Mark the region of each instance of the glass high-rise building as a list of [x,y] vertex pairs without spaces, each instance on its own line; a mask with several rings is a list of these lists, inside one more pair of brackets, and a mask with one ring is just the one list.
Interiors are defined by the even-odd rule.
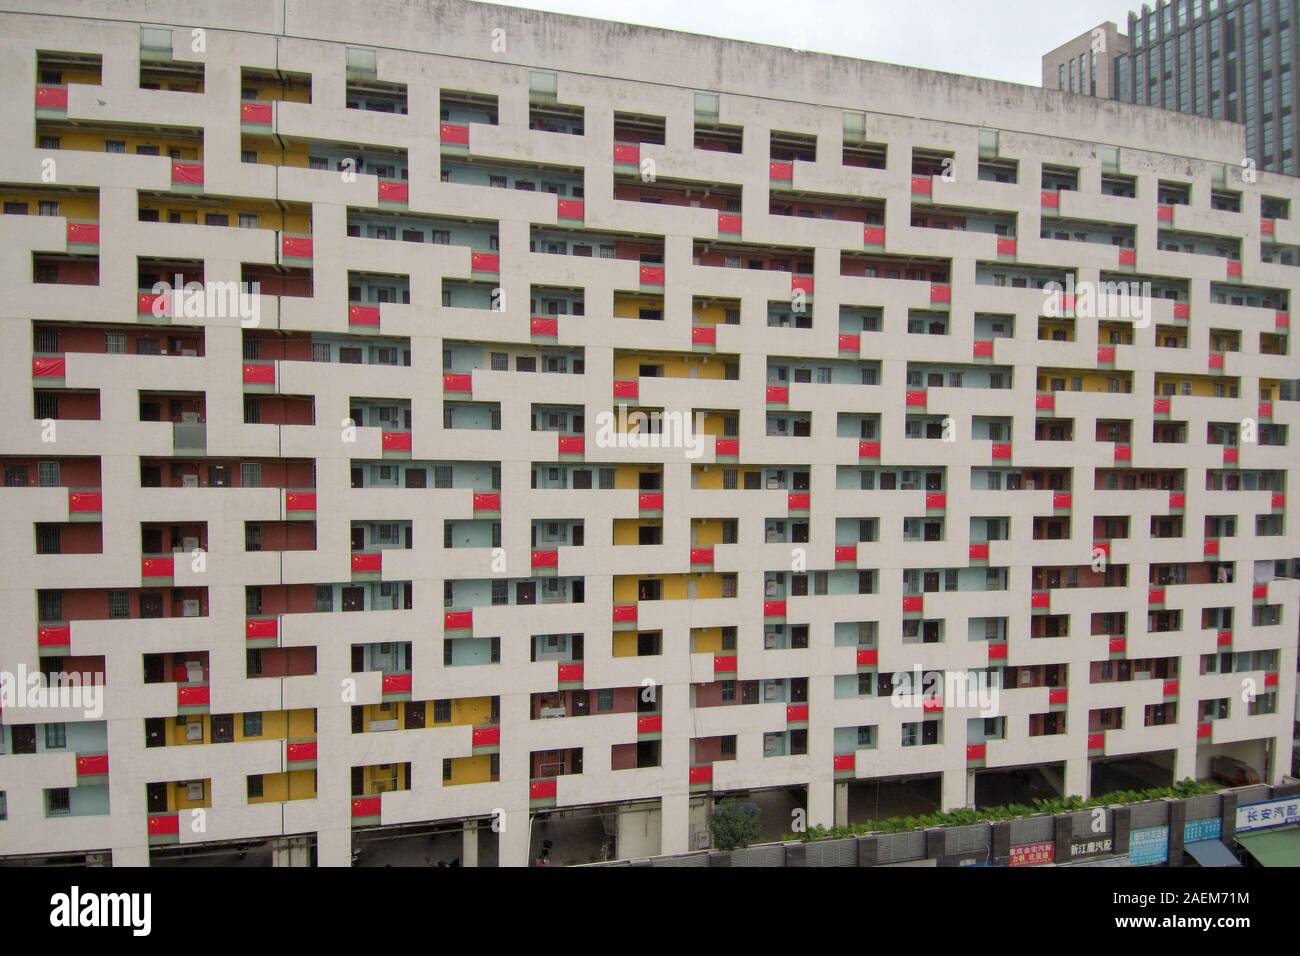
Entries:
[[[1246,128],[1247,155],[1257,168],[1296,176],[1299,150],[1293,107],[1296,92],[1297,0],[1172,0],[1129,13],[1126,49],[1116,49],[1110,60],[1113,72],[1107,89],[1096,83],[1077,85],[1078,92],[1237,122]],[[1070,89],[1068,70],[1048,69],[1049,54],[1044,57],[1044,86],[1057,82],[1060,89]]]

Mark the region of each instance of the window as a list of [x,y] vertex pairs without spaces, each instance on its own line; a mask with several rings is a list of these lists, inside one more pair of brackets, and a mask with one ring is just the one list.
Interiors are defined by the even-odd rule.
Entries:
[[333,587],[329,585],[318,585],[315,589],[315,599],[314,610],[317,612],[332,612],[333,608]]
[[243,735],[246,737],[260,737],[263,733],[263,716],[261,712],[250,712],[243,714]]
[[129,617],[130,602],[128,592],[119,590],[108,591],[108,618],[113,619],[125,619]]
[[48,723],[44,725],[45,727],[45,747],[49,750],[66,748],[67,744],[66,733],[66,724],[62,723]]
[[263,798],[264,792],[264,780],[263,775],[249,775],[247,778],[247,798],[250,800]]
[[70,814],[70,790],[66,788],[54,788],[46,790],[46,811],[49,816]]
[[240,486],[248,488],[257,488],[261,487],[261,463],[241,463],[240,468]]
[[58,487],[60,483],[60,469],[59,462],[47,462],[38,462],[38,479],[37,484],[41,487]]

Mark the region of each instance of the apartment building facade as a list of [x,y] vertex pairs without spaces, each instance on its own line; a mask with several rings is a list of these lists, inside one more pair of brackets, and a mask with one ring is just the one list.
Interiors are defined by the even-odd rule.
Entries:
[[1061,62],[1062,51],[1091,56],[1086,48],[1095,42],[1098,30],[1113,42],[1102,48],[1099,77],[1085,84],[1081,74],[1077,92],[1241,123],[1246,130],[1246,149],[1239,162],[1249,159],[1255,168],[1297,176],[1300,159],[1300,133],[1294,121],[1298,51],[1297,32],[1298,8],[1294,0],[1164,0],[1128,14],[1128,34],[1115,34],[1114,24],[1106,24],[1043,57],[1043,86],[1075,92],[1073,64]]
[[[169,23],[148,3],[47,3],[5,3],[3,196],[5,393],[1,673],[82,678],[79,698],[11,697],[0,716],[0,857],[90,854],[139,866],[176,847],[276,840],[285,861],[345,865],[357,835],[435,821],[464,827],[467,861],[487,838],[504,866],[535,859],[538,823],[584,807],[610,818],[614,857],[701,849],[715,800],[734,793],[800,792],[803,818],[768,822],[784,830],[852,821],[855,789],[887,780],[952,810],[1034,775],[1064,794],[1093,794],[1116,767],[1144,765],[1168,780],[1209,777],[1212,757],[1235,756],[1274,784],[1288,771],[1296,680],[1297,531],[1290,524],[1298,371],[1289,329],[1300,237],[1295,180],[1265,172],[1243,182],[1239,126],[1091,98],[763,46],[467,2],[176,3]],[[996,700],[898,693],[913,673],[994,691]]]

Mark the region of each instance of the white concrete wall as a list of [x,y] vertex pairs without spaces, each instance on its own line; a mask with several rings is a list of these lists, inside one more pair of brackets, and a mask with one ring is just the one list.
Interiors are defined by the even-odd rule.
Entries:
[[[102,229],[99,288],[32,285],[31,252],[63,250],[63,224],[0,216],[4,289],[0,379],[8,397],[3,453],[50,455],[30,412],[31,321],[134,322],[137,255],[202,257],[208,280],[239,279],[241,262],[274,262],[273,234],[136,222],[135,190],[168,190],[167,159],[33,149],[36,49],[102,53],[103,85],[71,89],[70,119],[201,126],[208,194],[311,203],[315,226],[315,298],[266,302],[265,327],[345,333],[348,269],[409,273],[412,303],[382,309],[382,332],[412,339],[410,369],[282,363],[279,391],[316,397],[316,427],[242,424],[240,331],[235,320],[206,321],[206,358],[69,355],[67,386],[101,390],[102,421],[60,423],[55,454],[101,456],[105,504],[103,557],[34,557],[32,522],[66,520],[66,499],[45,489],[0,489],[7,588],[0,593],[0,668],[36,667],[35,590],[46,587],[138,587],[138,524],[161,517],[208,521],[208,618],[74,623],[73,652],[108,657],[111,816],[44,820],[40,790],[73,782],[73,755],[0,756],[0,787],[9,796],[0,854],[112,849],[115,863],[146,863],[145,783],[201,776],[214,780],[206,840],[316,831],[323,865],[347,865],[351,766],[410,760],[413,789],[383,797],[384,824],[506,813],[500,860],[526,864],[530,751],[582,746],[586,772],[559,780],[560,806],[662,798],[662,853],[688,850],[690,739],[736,733],[739,759],[715,765],[715,789],[808,785],[810,823],[833,823],[833,730],[840,725],[877,724],[879,747],[857,752],[858,778],[941,772],[945,807],[967,801],[965,710],[946,713],[942,746],[901,748],[900,724],[920,717],[877,699],[834,700],[834,676],[855,672],[854,649],[833,646],[836,621],[878,620],[881,669],[980,667],[986,648],[965,640],[967,617],[1010,616],[1010,664],[1070,664],[1068,734],[1028,738],[1028,715],[1047,710],[1045,689],[1007,691],[1008,737],[988,746],[989,767],[1065,760],[1070,792],[1087,790],[1087,711],[1125,705],[1127,729],[1108,737],[1108,754],[1175,750],[1177,777],[1197,773],[1195,701],[1224,695],[1223,678],[1196,676],[1216,637],[1198,626],[1201,606],[1236,608],[1235,650],[1279,649],[1279,713],[1216,724],[1214,743],[1267,739],[1288,754],[1295,687],[1297,582],[1273,581],[1268,600],[1285,605],[1281,626],[1251,628],[1250,562],[1300,555],[1300,535],[1254,539],[1254,515],[1269,508],[1263,493],[1206,493],[1203,470],[1219,466],[1221,449],[1204,444],[1205,424],[1254,416],[1259,378],[1295,378],[1296,357],[1259,355],[1257,333],[1273,329],[1271,312],[1210,304],[1223,260],[1157,251],[1155,191],[1160,178],[1193,183],[1193,205],[1176,209],[1178,227],[1244,239],[1243,281],[1295,290],[1295,269],[1258,261],[1259,196],[1300,197],[1295,180],[1267,174],[1239,183],[1242,131],[1228,124],[1009,84],[474,3],[291,2],[172,3],[47,0],[4,4],[0,75],[10,95],[0,101],[0,183],[40,183],[42,159],[56,159],[59,183],[99,188]],[[1075,418],[1073,444],[1033,442],[1036,367],[1095,368],[1096,326],[1080,320],[1074,344],[1037,341],[1038,292],[974,285],[975,263],[996,258],[994,238],[910,227],[910,157],[913,146],[954,151],[956,181],[934,183],[934,202],[1017,212],[1020,262],[1074,269],[1084,282],[1110,266],[1110,247],[1037,240],[1041,164],[1078,166],[1080,192],[1062,196],[1062,214],[1135,225],[1138,271],[1191,280],[1191,348],[1156,350],[1153,327],[1117,351],[1117,367],[1135,372],[1132,395],[1058,394],[1058,416]],[[811,627],[807,650],[763,649],[763,572],[789,569],[790,546],[762,544],[763,519],[784,514],[784,492],[692,492],[691,463],[678,452],[598,449],[594,414],[610,405],[613,349],[690,350],[693,295],[740,299],[741,325],[717,328],[717,352],[740,355],[739,381],[643,380],[642,401],[671,410],[738,408],[743,464],[811,466],[810,571],[833,568],[835,517],[879,517],[880,543],[859,546],[859,567],[878,569],[878,595],[790,598],[788,620]],[[494,576],[487,550],[442,552],[441,519],[472,516],[468,491],[350,490],[349,461],[380,455],[375,430],[345,446],[337,426],[353,394],[409,399],[413,409],[413,459],[500,461],[507,577],[527,574],[531,520],[584,518],[586,547],[561,551],[559,574],[585,577],[585,604],[476,609],[474,635],[501,637],[500,665],[450,671],[441,664],[442,581]],[[313,103],[276,106],[282,134],[406,148],[412,212],[499,220],[503,314],[440,309],[439,279],[469,277],[468,249],[346,238],[346,207],[376,205],[376,178],[239,163],[240,65],[311,72]],[[664,235],[666,281],[663,323],[610,318],[613,292],[637,288],[637,264],[528,253],[529,225],[556,223],[552,197],[439,182],[438,89],[497,94],[501,125],[471,127],[471,154],[584,168],[587,227]],[[279,491],[139,489],[138,457],[171,454],[170,433],[136,418],[137,387],[204,391],[210,456],[312,457],[317,463],[318,551],[244,554],[241,521],[281,517]],[[789,276],[694,266],[692,241],[717,237],[711,212],[612,201],[613,111],[665,116],[667,145],[641,148],[665,177],[741,184],[745,242],[813,247],[817,278],[813,330],[767,329],[767,301],[788,295]],[[314,706],[318,713],[318,799],[279,806],[245,806],[244,775],[282,769],[276,744],[144,750],[143,720],[174,714],[173,685],[142,685],[141,653],[205,648],[211,655],[213,713]],[[996,342],[994,362],[1015,368],[1010,391],[931,389],[929,411],[954,416],[961,437],[975,414],[1014,418],[1014,465],[1074,468],[1073,536],[1053,543],[1031,541],[1032,517],[1052,513],[1050,492],[970,492],[969,467],[990,464],[988,443],[904,440],[906,361],[970,362],[974,313],[1015,313],[1015,337]],[[385,579],[414,581],[412,611],[286,616],[281,643],[318,647],[318,674],[282,681],[244,679],[244,585],[346,581],[352,520],[414,519],[414,549],[385,554]],[[412,642],[415,699],[500,695],[501,781],[443,788],[441,759],[470,754],[470,728],[353,735],[338,685],[350,672],[348,645],[364,639]],[[951,335],[906,335],[907,309],[929,307],[928,283],[839,276],[840,251],[862,248],[854,226],[767,215],[769,131],[815,133],[818,161],[795,163],[795,189],[885,199],[888,252],[952,258]],[[529,285],[584,286],[587,316],[560,318],[559,344],[586,349],[585,376],[475,372],[472,398],[501,403],[502,432],[442,433],[441,346],[443,339],[527,342]],[[637,515],[634,491],[531,491],[530,463],[555,460],[555,435],[527,430],[532,402],[585,404],[589,463],[664,462],[664,545],[612,550],[612,519]],[[587,688],[662,684],[662,766],[611,773],[610,746],[636,740],[634,714],[529,721],[529,695],[556,687],[555,665],[527,662],[531,634],[584,632]],[[691,518],[738,517],[741,543],[716,548],[716,569],[739,574],[737,599],[641,605],[641,627],[665,632],[661,657],[611,657],[612,574],[687,572]],[[809,677],[809,754],[764,759],[761,734],[785,728],[783,704],[691,710],[689,684],[713,679],[709,657],[689,654],[689,627],[738,625],[739,678]],[[836,357],[840,303],[883,307],[883,332],[863,334],[862,357],[883,362],[879,387],[792,385],[789,408],[813,412],[812,438],[768,438],[764,433],[767,355]],[[836,491],[836,466],[857,464],[857,440],[835,438],[837,412],[881,413],[883,465],[947,468],[948,520],[944,542],[902,544],[902,518],[924,514],[924,492]],[[927,616],[947,617],[946,644],[901,644],[901,568],[965,567],[970,515],[1009,516],[1012,540],[992,546],[990,564],[1012,569],[1008,592],[927,594]],[[1071,638],[1030,640],[1030,568],[1090,561],[1092,515],[1131,515],[1131,539],[1116,543],[1114,560],[1129,564],[1130,588],[1054,593],[1053,612],[1072,614]],[[1110,466],[1110,445],[1091,442],[1097,417],[1133,420],[1133,466],[1187,469],[1186,538],[1150,541],[1144,530],[1168,505],[1162,493],[1092,492],[1092,468]],[[1104,640],[1087,635],[1090,612],[1127,611],[1131,656],[1179,656],[1182,670],[1178,724],[1143,729],[1142,706],[1161,699],[1155,682],[1090,686],[1087,662],[1105,657]],[[1166,606],[1186,609],[1182,633],[1145,635],[1147,563],[1200,560],[1204,515],[1237,515],[1236,583],[1169,589]],[[1150,443],[1154,371],[1204,371],[1210,327],[1242,331],[1242,353],[1226,356],[1241,399],[1174,398],[1172,418],[1188,421],[1188,445]],[[204,95],[138,90],[138,24],[174,23],[179,58],[191,26],[208,30]],[[345,44],[379,46],[379,78],[409,84],[408,116],[343,110]],[[557,71],[560,101],[586,108],[583,138],[528,130],[528,67]],[[692,149],[693,90],[721,92],[721,121],[745,127],[741,156]],[[868,139],[889,145],[884,171],[841,166],[842,111],[867,110]],[[979,127],[1001,130],[1001,156],[1020,160],[1018,186],[976,181]],[[1137,200],[1101,196],[1098,144],[1121,146],[1121,170],[1138,177]],[[1210,177],[1225,164],[1242,196],[1241,215],[1209,210]],[[1243,447],[1241,467],[1297,468],[1293,447]],[[378,674],[360,675],[360,702],[379,700]],[[1276,402],[1273,421],[1296,426],[1297,405]],[[1297,242],[1296,220],[1277,223],[1278,241]]]

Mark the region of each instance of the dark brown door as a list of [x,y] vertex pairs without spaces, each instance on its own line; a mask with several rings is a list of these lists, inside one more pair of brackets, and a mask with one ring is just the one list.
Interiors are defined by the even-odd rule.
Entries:
[[166,741],[165,734],[165,724],[166,718],[146,718],[145,723],[146,747],[153,747],[164,746]]
[[212,715],[211,720],[212,742],[217,743],[230,742],[234,741],[234,722],[233,715]]
[[360,611],[364,610],[364,588],[360,587],[346,587],[342,589],[342,609],[345,611]]
[[167,791],[168,787],[166,783],[148,783],[147,788],[147,812],[152,813],[163,813],[168,811]]
[[[361,706],[353,706],[351,710],[351,728],[353,733],[359,733],[364,732],[364,708]],[[358,792],[356,785],[354,776],[354,793]]]
[[146,684],[162,682],[165,678],[165,672],[163,664],[163,659],[161,655],[146,655],[144,658],[144,680]]
[[140,594],[140,618],[163,618],[163,595],[158,592],[148,592]]
[[419,729],[425,727],[426,714],[425,713],[425,702],[421,701],[411,701],[405,703],[404,725],[405,729]]
[[363,551],[365,547],[365,531],[364,527],[354,527],[351,531],[351,549],[355,552]]
[[142,552],[146,554],[156,554],[162,552],[162,535],[160,530],[154,529],[146,529],[142,531]]
[[582,546],[584,543],[584,527],[582,524],[573,525],[571,536],[573,546]]
[[518,582],[516,588],[516,603],[519,605],[531,605],[536,603],[536,586],[534,582]]
[[352,672],[360,672],[364,670],[364,646],[360,645],[354,645],[351,649],[351,668]]
[[15,725],[12,729],[13,754],[36,754],[36,725],[28,724],[26,725]]

